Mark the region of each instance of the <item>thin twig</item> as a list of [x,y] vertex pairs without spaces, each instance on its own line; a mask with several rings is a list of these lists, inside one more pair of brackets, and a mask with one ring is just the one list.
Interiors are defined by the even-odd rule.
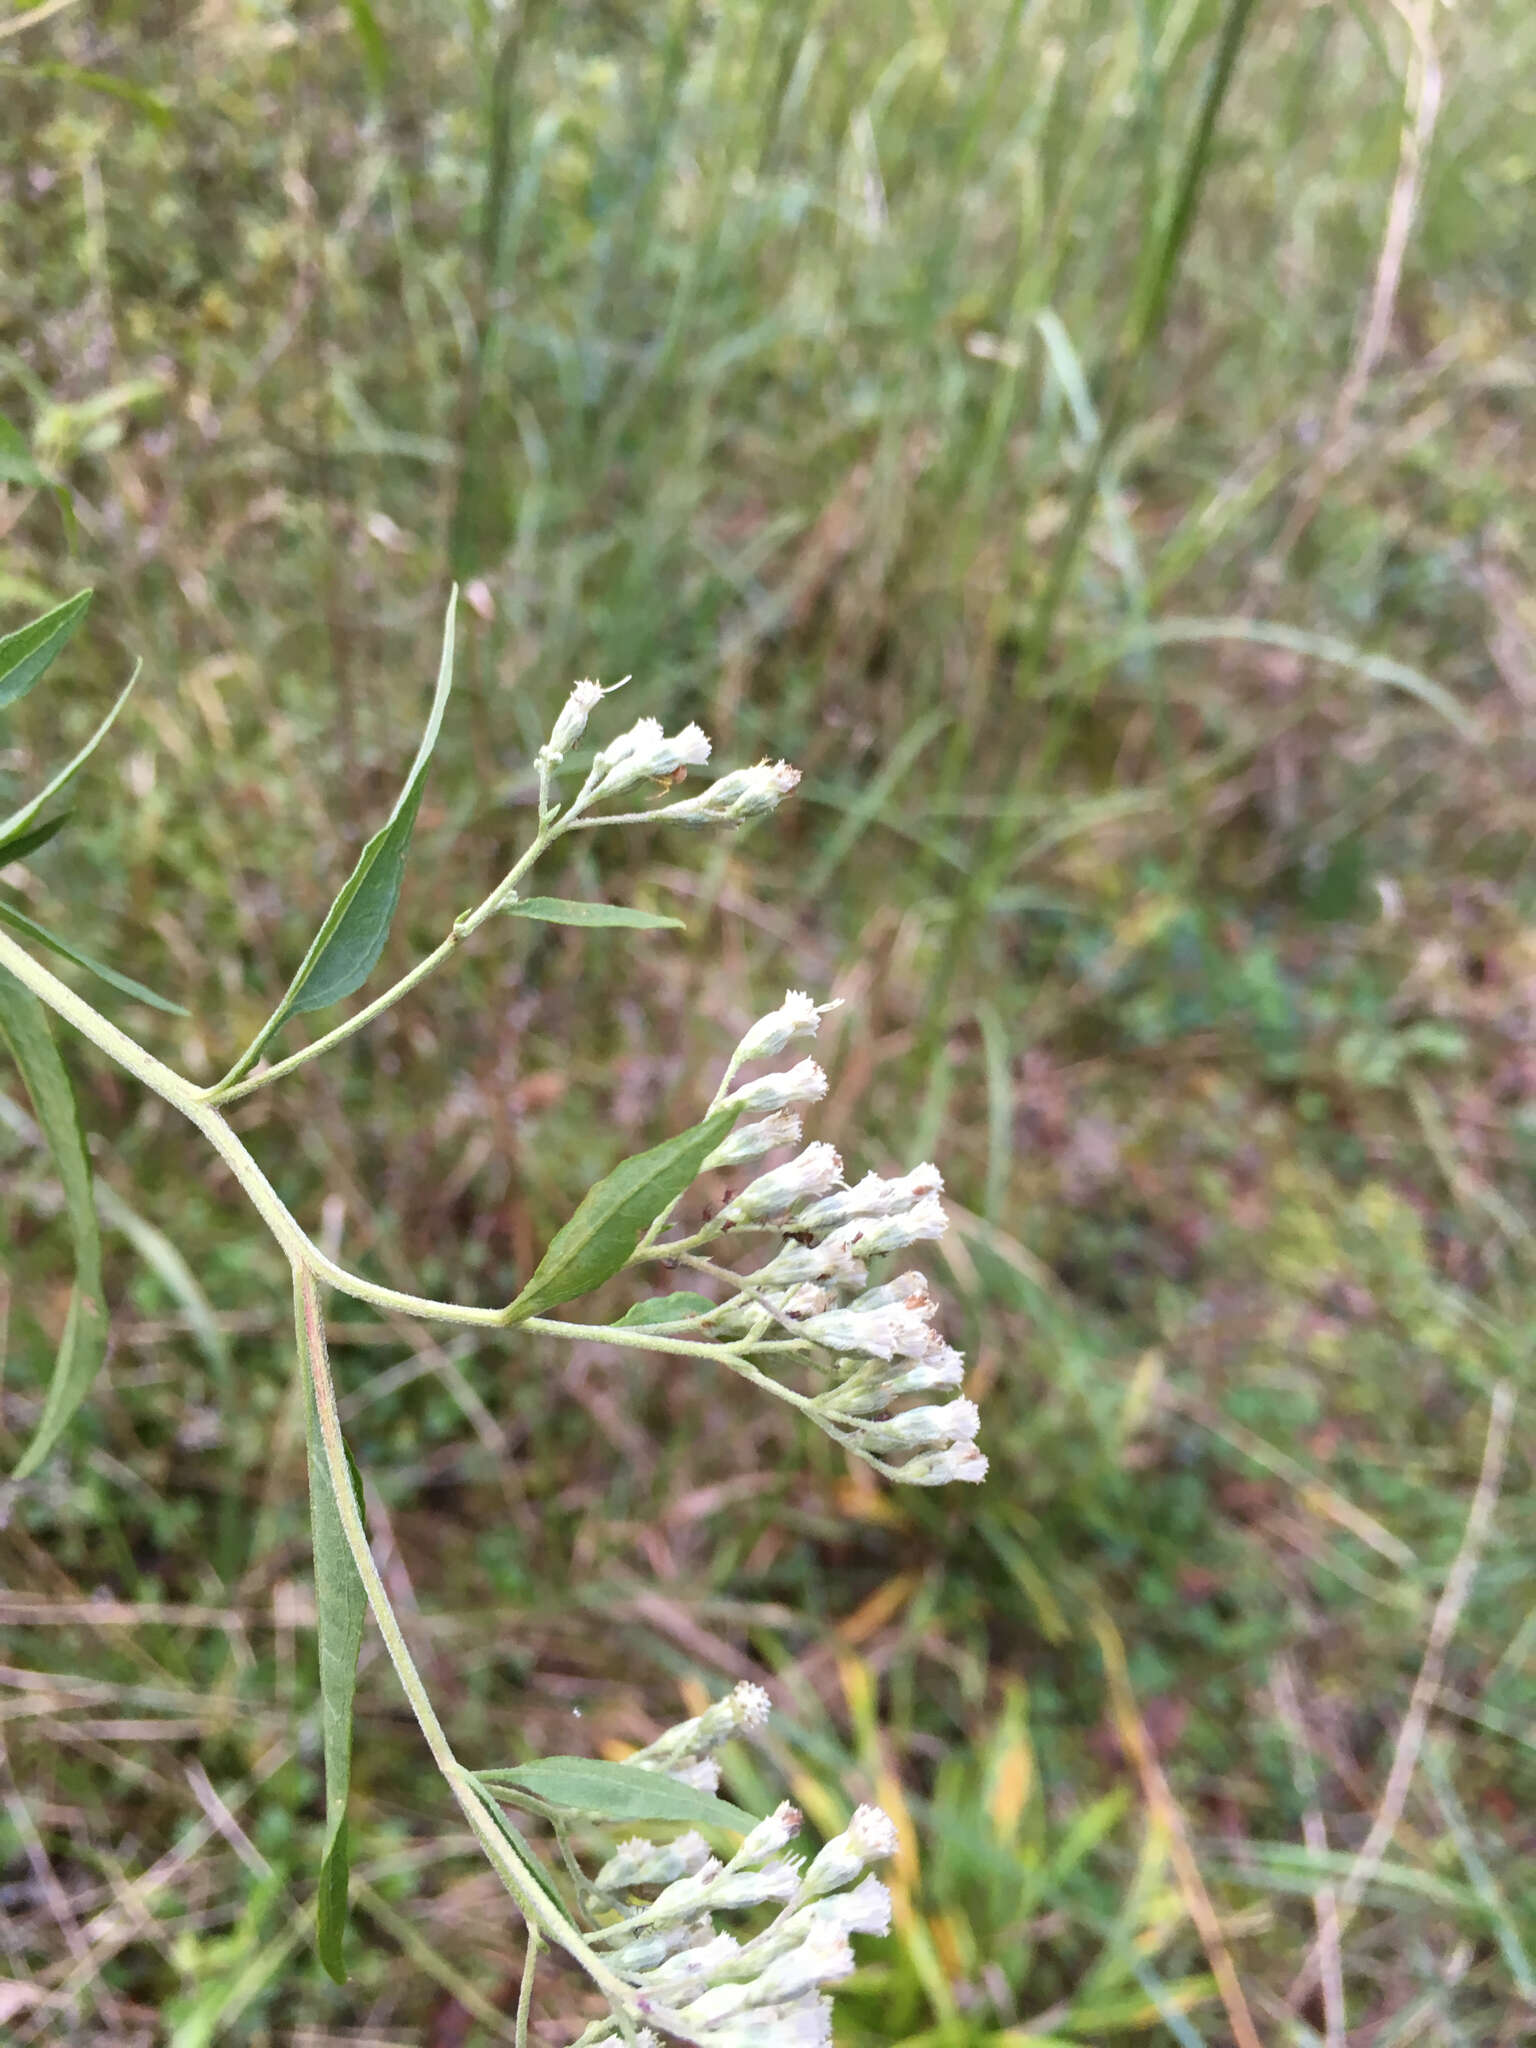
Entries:
[[1091,1622],[1105,1663],[1117,1733],[1141,1780],[1143,1794],[1156,1820],[1167,1830],[1172,1866],[1186,1910],[1200,1940],[1221,1999],[1236,2048],[1263,2048],[1212,1902],[1199,1868],[1182,1814],[1155,1753],[1135,1701],[1120,1637],[1107,1615],[1098,1612]]
[[[1446,1654],[1473,1586],[1502,1481],[1514,1408],[1513,1386],[1505,1380],[1494,1389],[1480,1473],[1460,1545],[1432,1618],[1424,1654],[1399,1733],[1387,1781],[1374,1821],[1338,1893],[1339,1923],[1345,1926],[1381,1864],[1400,1823],[1433,1708],[1443,1678]],[[1288,1990],[1287,2003],[1294,2009],[1318,1979],[1321,1961],[1316,1944]]]
[[1272,563],[1284,562],[1313,519],[1331,482],[1349,458],[1353,421],[1389,339],[1409,240],[1418,209],[1424,171],[1440,108],[1444,80],[1431,30],[1435,0],[1391,0],[1408,30],[1412,46],[1405,80],[1405,119],[1397,168],[1368,306],[1349,366],[1339,388],[1329,426],[1274,549]]
[[[1323,1868],[1328,1854],[1327,1836],[1319,1801],[1316,1772],[1301,1710],[1294,1672],[1289,1659],[1281,1655],[1271,1665],[1271,1693],[1276,1713],[1291,1749],[1294,1775],[1303,1800],[1303,1837],[1308,1851]],[[1323,2006],[1326,2048],[1346,2048],[1347,2025],[1337,1893],[1330,1879],[1322,1879],[1313,1894]]]

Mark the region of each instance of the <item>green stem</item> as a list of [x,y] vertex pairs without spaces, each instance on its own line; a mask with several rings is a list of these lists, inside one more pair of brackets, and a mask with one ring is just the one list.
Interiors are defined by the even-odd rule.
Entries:
[[530,1930],[537,1930],[571,1954],[610,2000],[621,2005],[632,2004],[631,1990],[595,1955],[578,1931],[564,1920],[488,1821],[472,1775],[457,1759],[416,1665],[371,1552],[351,1480],[330,1367],[316,1275],[298,1260],[293,1267],[295,1294],[304,1331],[306,1360],[333,1494],[352,1558],[395,1671],[431,1754],[495,1871],[523,1914]]

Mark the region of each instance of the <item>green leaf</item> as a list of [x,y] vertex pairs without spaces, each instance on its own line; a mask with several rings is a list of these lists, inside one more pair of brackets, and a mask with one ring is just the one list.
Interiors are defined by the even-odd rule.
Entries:
[[17,631],[0,638],[0,708],[19,700],[37,683],[78,628],[92,600],[93,592],[87,588]]
[[174,1015],[188,1015],[185,1008],[158,995],[139,982],[101,963],[50,932],[16,909],[8,902],[0,900],[0,921],[93,974],[120,992],[163,1012]]
[[143,663],[136,663],[130,679],[101,723],[79,752],[38,794],[0,823],[0,861],[20,857],[10,849],[12,839],[23,834],[45,804],[62,791],[89,759],[112,726],[136,685]]
[[[326,1810],[326,1836],[317,1894],[317,1951],[325,1969],[338,1984],[347,1980],[342,1947],[348,1912],[349,1859],[347,1818],[356,1669],[367,1610],[366,1595],[353,1560],[338,1508],[319,1423],[310,1364],[314,1346],[325,1341],[318,1320],[318,1302],[311,1283],[308,1290],[296,1285],[296,1321],[300,1351],[305,1361],[308,1466],[317,1614]],[[360,1514],[363,1505],[360,1479],[348,1451],[348,1467]]]
[[388,83],[390,68],[390,55],[387,41],[369,0],[346,0],[347,9],[362,53],[364,68],[371,86],[380,91]]
[[720,1305],[697,1292],[679,1291],[658,1297],[653,1297],[635,1304],[611,1327],[628,1328],[677,1323],[710,1313]]
[[74,814],[72,810],[65,810],[41,825],[14,838],[8,838],[0,849],[0,865],[23,861],[58,834]]
[[555,1236],[531,1278],[511,1306],[513,1320],[519,1321],[593,1290],[621,1269],[635,1250],[645,1229],[689,1187],[708,1155],[732,1128],[738,1112],[726,1107],[693,1128],[627,1160],[589,1190],[572,1216]]
[[542,897],[534,897],[504,905],[505,914],[582,928],[621,927],[637,929],[683,928],[683,921],[677,918],[648,912],[622,905]]
[[226,1078],[230,1082],[247,1072],[265,1045],[292,1015],[326,1007],[355,991],[369,975],[383,951],[402,887],[404,866],[430,760],[438,737],[452,681],[458,589],[454,587],[447,610],[439,671],[427,722],[415,759],[388,821],[365,845],[352,872],[335,899],[282,1001]]
[[0,415],[0,481],[31,487],[45,487],[48,480],[35,461],[25,437],[4,417]]
[[107,1325],[102,1283],[100,1242],[90,1163],[68,1074],[55,1046],[44,1006],[7,972],[0,970],[0,1030],[16,1062],[58,1170],[75,1257],[74,1285],[48,1391],[35,1433],[14,1474],[18,1480],[30,1476],[50,1453],[94,1381],[105,1352]]
[[575,1757],[548,1757],[517,1767],[477,1773],[479,1779],[516,1804],[519,1792],[547,1807],[601,1821],[621,1822],[666,1821],[726,1828],[744,1834],[757,1824],[754,1817],[740,1808],[641,1765]]

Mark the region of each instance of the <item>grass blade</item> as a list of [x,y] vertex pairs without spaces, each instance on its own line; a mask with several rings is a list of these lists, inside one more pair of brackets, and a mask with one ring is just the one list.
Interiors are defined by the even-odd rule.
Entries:
[[[357,1661],[367,1612],[366,1596],[348,1546],[325,1456],[313,1386],[312,1346],[324,1337],[310,1328],[301,1292],[295,1287],[297,1337],[306,1380],[306,1432],[317,1613],[326,1814],[326,1834],[317,1895],[317,1952],[327,1973],[338,1983],[346,1981],[343,1946],[348,1906],[349,1868],[347,1813]],[[362,1511],[362,1487],[348,1452],[348,1463],[358,1507]]]
[[102,1282],[100,1239],[90,1163],[68,1074],[58,1053],[44,1007],[9,974],[0,969],[0,1032],[14,1057],[59,1173],[75,1258],[74,1285],[42,1413],[32,1439],[13,1475],[20,1480],[32,1474],[50,1453],[94,1381],[105,1353],[107,1325]]

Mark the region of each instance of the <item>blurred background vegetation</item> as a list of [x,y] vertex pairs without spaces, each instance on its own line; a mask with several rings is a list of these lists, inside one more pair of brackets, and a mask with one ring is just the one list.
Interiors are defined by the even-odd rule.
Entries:
[[[696,1114],[731,1035],[791,984],[849,998],[828,1029],[828,1136],[856,1171],[942,1162],[957,1226],[936,1265],[973,1364],[994,1476],[977,1496],[892,1494],[745,1391],[654,1360],[428,1332],[337,1307],[336,1358],[383,1564],[464,1754],[624,1750],[742,1675],[770,1676],[780,1735],[727,1768],[735,1797],[797,1797],[820,1829],[875,1796],[902,1820],[897,1925],[838,2004],[845,2043],[1504,2044],[1536,2032],[1531,1429],[1536,1058],[1530,283],[1536,20],[1524,0],[525,0],[58,0],[0,15],[0,625],[94,582],[89,627],[4,732],[4,795],[78,744],[140,654],[147,675],[61,839],[3,879],[27,910],[189,1006],[190,1021],[121,1007],[154,1050],[212,1080],[267,1013],[415,747],[448,579],[466,584],[462,661],[385,970],[432,943],[529,833],[530,755],[574,676],[634,674],[622,712],[704,722],[726,763],[784,754],[806,770],[798,802],[728,845],[645,830],[585,846],[542,883],[675,911],[685,934],[496,930],[445,978],[236,1117],[302,1217],[351,1262],[393,1284],[503,1301],[593,1174]],[[365,1647],[354,1779],[357,1930],[345,1989],[313,1962],[307,1918],[322,1829],[302,1443],[283,1262],[190,1131],[76,1041],[67,1044],[107,1203],[114,1341],[100,1392],[44,1474],[0,1491],[0,2025],[8,2042],[457,2048],[511,2038],[521,1934],[450,1812],[376,1646]],[[57,1191],[9,1082],[0,1130],[7,1463],[35,1417],[68,1286]],[[542,1983],[534,2038],[563,2042],[585,1994],[557,1972]]]

